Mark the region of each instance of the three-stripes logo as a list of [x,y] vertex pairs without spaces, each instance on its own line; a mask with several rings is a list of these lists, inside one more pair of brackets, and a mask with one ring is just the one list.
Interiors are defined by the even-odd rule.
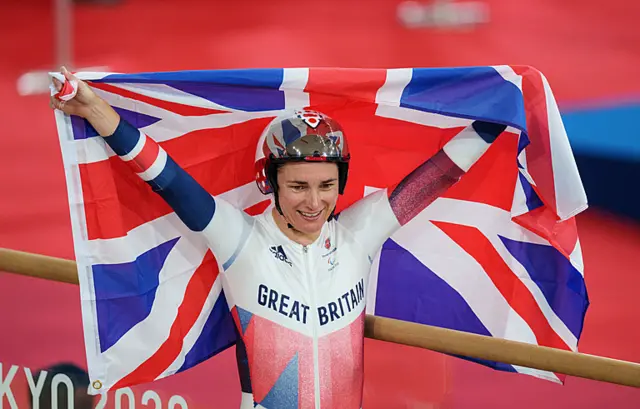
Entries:
[[288,264],[289,266],[293,266],[291,262],[287,257],[281,245],[277,245],[279,246],[274,246],[270,247],[270,250],[275,257],[277,259]]

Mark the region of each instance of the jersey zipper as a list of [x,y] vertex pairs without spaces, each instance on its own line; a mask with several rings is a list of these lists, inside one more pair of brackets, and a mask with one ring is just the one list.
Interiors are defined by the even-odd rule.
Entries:
[[307,275],[309,287],[311,302],[312,313],[311,315],[313,339],[314,381],[315,408],[320,409],[320,391],[319,368],[318,334],[317,320],[316,313],[317,309],[315,295],[315,288],[313,284],[313,276],[308,264],[308,246],[303,246],[303,253],[305,273]]

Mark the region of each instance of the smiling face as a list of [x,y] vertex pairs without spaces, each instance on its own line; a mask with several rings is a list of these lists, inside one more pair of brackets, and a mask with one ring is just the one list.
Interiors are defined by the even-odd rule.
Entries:
[[295,163],[288,163],[280,167],[277,172],[278,192],[279,203],[286,222],[290,223],[300,235],[311,241],[315,240],[320,233],[323,225],[327,220],[335,207],[339,195],[338,177],[339,173],[336,163],[320,163],[299,162]]

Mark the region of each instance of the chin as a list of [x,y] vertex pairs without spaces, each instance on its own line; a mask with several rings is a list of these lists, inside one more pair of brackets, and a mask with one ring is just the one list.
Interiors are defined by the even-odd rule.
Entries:
[[319,232],[322,228],[324,224],[325,220],[323,220],[318,222],[314,222],[300,221],[298,224],[297,230],[298,230],[305,234],[313,234]]
[[324,224],[327,220],[329,216],[328,212],[324,211],[317,217],[313,221],[306,218],[296,212],[296,229],[306,234],[311,234],[318,233],[322,228]]

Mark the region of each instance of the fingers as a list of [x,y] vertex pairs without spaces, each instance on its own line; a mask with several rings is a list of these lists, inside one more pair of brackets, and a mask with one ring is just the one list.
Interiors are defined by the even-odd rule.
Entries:
[[72,78],[72,74],[68,71],[66,67],[62,66],[60,70],[63,75],[64,75],[67,80],[71,80]]
[[61,67],[61,71],[67,80],[79,81],[72,73],[68,71],[66,67],[62,66],[64,67]]
[[61,90],[63,85],[62,82],[57,79],[58,78],[53,77],[53,83],[56,90],[59,91]]
[[50,102],[49,104],[51,108],[60,110],[64,112],[65,105],[65,101],[60,100],[55,97],[56,96],[51,96],[50,98]]

